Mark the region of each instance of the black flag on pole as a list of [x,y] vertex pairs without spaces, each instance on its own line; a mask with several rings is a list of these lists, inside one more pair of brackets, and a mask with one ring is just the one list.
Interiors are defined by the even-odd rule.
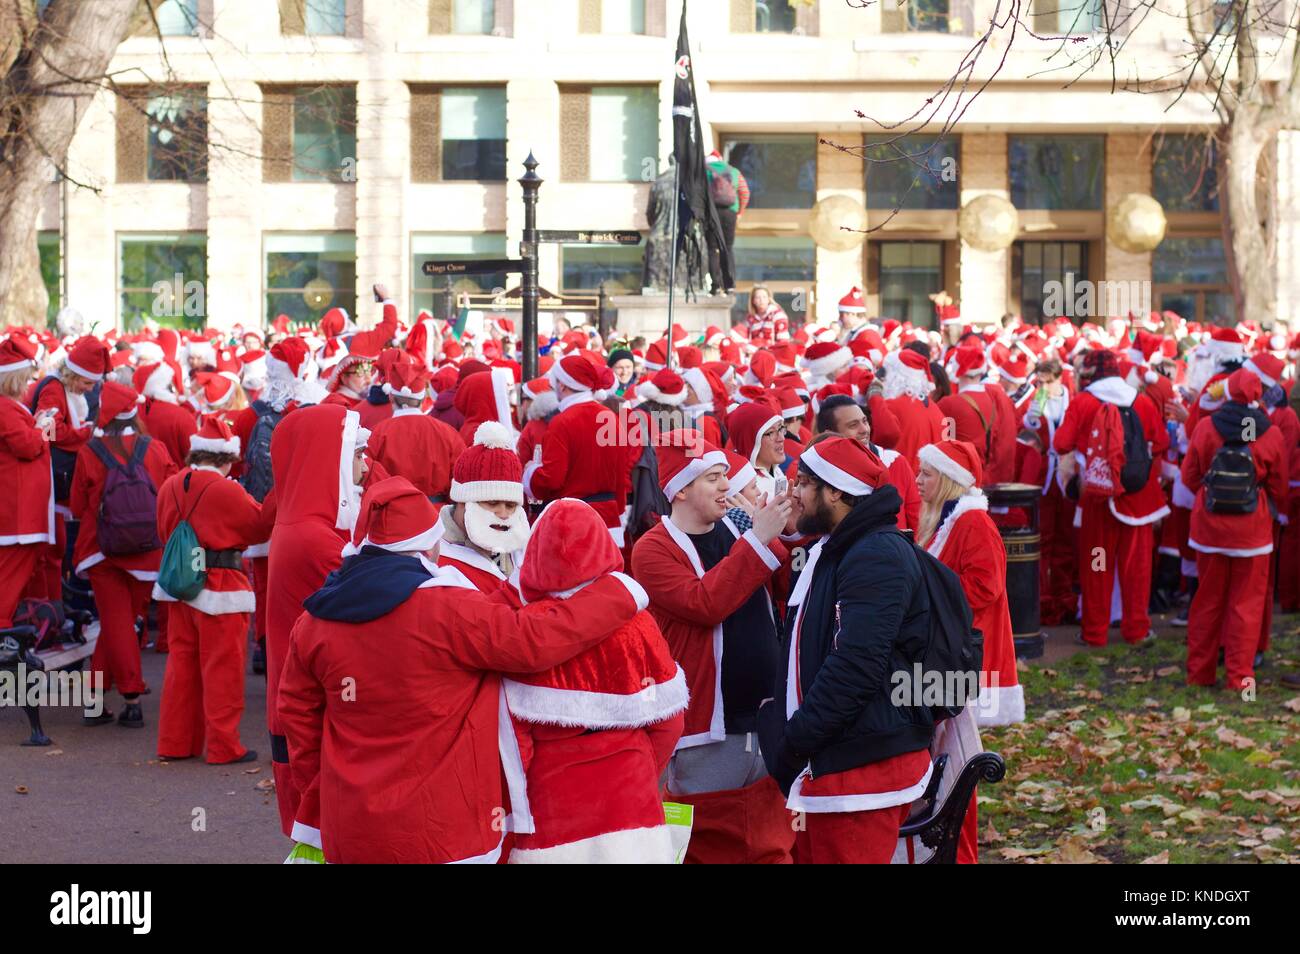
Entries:
[[[708,272],[707,247],[715,244],[720,250],[723,274],[734,274],[730,250],[726,244],[717,211],[710,196],[702,132],[687,30],[686,12],[687,4],[684,0],[676,49],[673,115],[674,144],[673,153],[679,173],[679,212],[675,247],[685,246],[687,273],[684,287],[687,294],[704,286],[703,278]],[[706,247],[686,239],[693,222],[699,223]]]

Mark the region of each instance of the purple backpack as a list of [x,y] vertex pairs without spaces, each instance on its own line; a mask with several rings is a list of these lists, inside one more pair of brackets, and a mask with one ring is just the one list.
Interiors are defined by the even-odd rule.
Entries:
[[124,464],[96,437],[88,445],[105,466],[107,474],[99,508],[97,533],[100,550],[105,556],[127,556],[160,549],[162,545],[157,532],[157,491],[142,461],[152,439],[141,434],[137,439],[130,459]]

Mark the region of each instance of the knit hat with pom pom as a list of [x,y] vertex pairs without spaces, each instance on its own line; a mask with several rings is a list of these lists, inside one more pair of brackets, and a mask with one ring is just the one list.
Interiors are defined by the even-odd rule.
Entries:
[[493,420],[479,424],[474,436],[474,443],[461,454],[454,465],[450,496],[454,502],[508,501],[523,503],[522,465],[515,450],[512,435],[503,425]]

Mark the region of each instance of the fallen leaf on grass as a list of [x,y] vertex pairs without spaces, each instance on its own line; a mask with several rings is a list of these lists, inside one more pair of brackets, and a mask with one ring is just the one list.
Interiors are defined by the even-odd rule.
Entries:
[[1221,726],[1216,729],[1215,736],[1221,742],[1228,743],[1239,749],[1254,749],[1258,746],[1255,741],[1225,726]]
[[1145,865],[1150,864],[1169,864],[1169,851],[1166,849],[1157,854],[1147,857],[1138,863]]
[[1284,828],[1276,827],[1267,827],[1260,831],[1260,838],[1265,842],[1270,842],[1282,838],[1285,834]]
[[1059,852],[1054,859],[1059,863],[1066,864],[1090,864],[1105,863],[1105,859],[1095,854],[1086,846],[1074,838],[1067,838],[1061,843]]
[[1000,856],[1007,860],[1016,860],[1029,857],[1041,856],[1047,854],[1053,850],[1051,846],[1034,849],[1024,849],[1012,847],[1003,848],[999,850]]
[[1300,696],[1297,696],[1283,703],[1283,708],[1284,708],[1292,712],[1300,713]]
[[1006,840],[1005,837],[998,832],[991,821],[989,821],[979,840],[984,844],[992,844]]
[[1191,715],[1190,709],[1183,707],[1175,707],[1173,711],[1173,720],[1177,723],[1186,723],[1190,721]]
[[1180,673],[1183,670],[1178,666],[1164,666],[1156,669],[1156,676],[1161,677],[1166,677]]

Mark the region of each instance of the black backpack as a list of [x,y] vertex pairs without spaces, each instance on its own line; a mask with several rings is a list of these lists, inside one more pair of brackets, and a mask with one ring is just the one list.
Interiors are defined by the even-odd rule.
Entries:
[[1240,441],[1224,442],[1216,452],[1204,477],[1204,485],[1206,489],[1206,505],[1209,512],[1219,514],[1247,515],[1254,512],[1258,503],[1257,473],[1253,456],[1247,444]]
[[[982,633],[973,626],[973,615],[957,575],[933,555],[913,544],[930,605],[928,638],[925,648],[915,647],[922,672],[922,686],[932,684],[931,672],[937,674],[938,684],[945,687],[942,700],[926,706],[936,722],[956,716],[969,704],[977,701],[982,660]],[[950,696],[948,687],[954,690]]]
[[245,470],[240,480],[241,485],[259,503],[263,502],[273,485],[270,448],[274,430],[284,415],[260,399],[253,402],[252,407],[258,417],[250,433],[244,458]]
[[627,532],[631,538],[636,538],[653,528],[655,521],[653,515],[665,516],[671,513],[671,506],[660,486],[656,453],[653,441],[646,440],[637,461],[633,466],[630,477],[630,492],[631,510],[627,524]]
[[[55,446],[51,443],[50,448],[55,497],[56,501],[67,501],[70,497],[77,454]],[[35,387],[28,410],[35,414],[41,393],[51,382],[56,382],[60,379],[53,374],[42,379]],[[94,421],[97,410],[97,388],[88,398],[88,405],[95,403],[89,410],[88,420]]]
[[1121,483],[1125,493],[1133,494],[1141,490],[1147,485],[1153,463],[1148,442],[1145,436],[1140,418],[1133,406],[1117,407],[1123,426],[1123,446],[1124,462],[1121,472]]

